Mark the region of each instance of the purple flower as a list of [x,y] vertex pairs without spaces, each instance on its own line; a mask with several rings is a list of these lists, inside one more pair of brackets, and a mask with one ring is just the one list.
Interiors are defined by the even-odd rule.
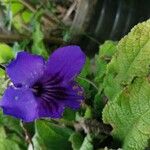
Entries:
[[69,107],[73,109],[76,109],[80,107],[80,105],[84,98],[82,88],[76,83],[74,79],[80,72],[85,62],[85,56],[78,46],[68,46],[61,48],[57,49],[50,57],[47,62],[40,56],[30,54],[26,52],[22,52],[18,53],[17,58],[8,65],[6,71],[11,80],[13,85],[8,87],[4,93],[0,105],[3,109],[4,114],[11,115],[18,118],[22,119],[24,121],[29,122],[42,117],[60,118],[61,117],[65,107]]

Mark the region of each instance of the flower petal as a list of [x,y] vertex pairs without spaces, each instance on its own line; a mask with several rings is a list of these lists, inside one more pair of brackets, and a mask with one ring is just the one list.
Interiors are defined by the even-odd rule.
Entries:
[[72,82],[66,86],[66,91],[68,95],[67,97],[63,102],[66,107],[69,107],[73,109],[77,109],[80,108],[81,103],[84,101],[84,92],[82,88],[75,82]]
[[24,85],[28,85],[28,86],[32,85],[43,75],[44,69],[44,65],[45,63],[43,58],[39,56],[30,54],[26,52],[20,52],[19,54],[18,52],[17,58],[14,60],[8,65],[6,70],[11,80],[15,85],[19,84]]
[[85,63],[86,57],[84,53],[81,50],[79,46],[65,46],[67,47],[60,48],[55,51],[50,57],[47,63],[46,74],[51,75],[49,76],[54,76],[59,74],[59,76],[63,77],[64,80],[69,81],[73,79],[77,74],[79,74],[82,68]]
[[59,102],[53,100],[47,101],[43,99],[39,98],[38,102],[39,101],[40,102],[38,106],[39,114],[39,118],[47,117],[54,118],[61,118],[64,110],[64,105],[60,103],[57,103]]
[[28,89],[20,88],[8,87],[8,88],[5,92],[3,96],[1,102],[0,100],[0,105],[3,109],[4,114],[13,116],[17,118],[19,118],[26,122],[29,122],[34,120],[38,117],[37,110],[37,102],[34,96],[30,90]]

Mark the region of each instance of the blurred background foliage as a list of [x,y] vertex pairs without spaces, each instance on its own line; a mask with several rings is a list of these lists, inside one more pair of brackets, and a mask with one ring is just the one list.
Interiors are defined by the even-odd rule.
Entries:
[[[108,18],[110,17],[105,16],[106,20],[102,24],[104,25],[100,27],[100,17],[96,20],[96,15],[100,13],[103,9],[99,10],[97,6],[101,4],[99,0],[88,0],[84,1],[80,0],[0,0],[0,79],[0,97],[1,97],[6,87],[11,83],[3,69],[11,60],[15,58],[17,53],[24,50],[36,54],[41,55],[46,59],[48,58],[52,51],[58,47],[74,43],[80,44],[88,55],[84,68],[77,79],[77,81],[85,89],[85,101],[77,112],[70,109],[66,109],[62,119],[43,119],[30,123],[24,123],[12,117],[6,116],[0,112],[0,150],[24,150],[28,149],[43,150],[92,150],[104,150],[119,149],[122,144],[118,139],[114,139],[111,135],[112,128],[108,125],[105,125],[102,120],[102,111],[108,100],[105,94],[103,81],[107,73],[107,67],[117,49],[118,42],[109,40],[105,41],[103,40],[114,38],[103,34],[104,30],[108,30],[108,28],[103,28],[109,23]],[[150,16],[144,16],[138,20],[134,20],[126,32],[120,33],[117,37],[114,33],[115,40],[119,40],[135,23],[142,21]],[[108,1],[106,0],[102,6],[109,4],[116,4],[116,1]],[[117,7],[121,5],[122,7],[122,1],[117,1]],[[93,14],[89,13],[89,9],[92,13],[94,9],[98,13]],[[132,1],[125,1],[125,4],[131,4]],[[97,29],[98,32],[93,33],[92,29]],[[97,51],[96,55],[93,56],[93,52]],[[132,21],[133,16],[134,13],[130,16]],[[109,10],[104,7],[105,12]],[[118,15],[115,12],[114,18]],[[89,48],[91,53],[87,53]],[[96,48],[92,43],[96,44]],[[132,12],[135,12],[132,7]],[[113,91],[108,94],[113,94]],[[105,43],[101,45],[102,41]],[[105,14],[111,14],[110,12]],[[112,29],[113,25],[110,26]]]

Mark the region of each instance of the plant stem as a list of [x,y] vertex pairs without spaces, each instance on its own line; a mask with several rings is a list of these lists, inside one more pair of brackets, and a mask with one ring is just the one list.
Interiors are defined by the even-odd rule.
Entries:
[[[11,43],[15,42],[16,41],[22,41],[27,39],[31,39],[33,37],[31,35],[27,35],[13,34],[13,33],[6,35],[8,34],[0,33],[0,42]],[[61,45],[65,43],[61,38],[51,37],[53,36],[48,36],[43,39],[46,41],[54,44]]]
[[25,136],[25,140],[30,144],[31,144],[33,150],[34,150],[34,145],[32,141],[31,137],[28,131],[25,126],[24,122],[22,121],[20,121],[20,125],[24,132]]
[[80,76],[77,77],[77,78],[85,81],[90,84],[98,91],[99,90],[95,83],[91,81],[88,79],[84,78]]

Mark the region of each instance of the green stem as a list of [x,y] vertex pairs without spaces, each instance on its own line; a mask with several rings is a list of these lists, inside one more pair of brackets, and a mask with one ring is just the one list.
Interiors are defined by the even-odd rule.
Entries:
[[88,79],[84,78],[80,76],[77,77],[77,78],[85,81],[90,84],[98,91],[99,90],[95,83],[91,81]]
[[28,131],[25,126],[24,122],[22,121],[20,121],[20,125],[22,129],[24,132],[26,141],[30,144],[31,144],[33,150],[34,150],[34,145],[32,141],[31,137]]

